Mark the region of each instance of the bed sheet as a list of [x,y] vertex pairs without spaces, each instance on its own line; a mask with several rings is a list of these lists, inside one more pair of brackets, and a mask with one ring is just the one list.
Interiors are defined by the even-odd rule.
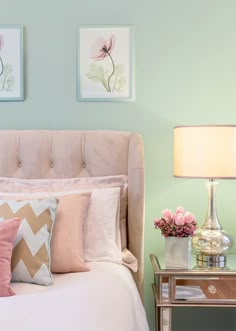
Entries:
[[12,283],[16,296],[0,298],[0,330],[3,331],[148,331],[149,329],[144,308],[132,276],[130,270],[124,266],[112,263],[104,262],[92,262],[88,264],[91,270],[86,272],[63,274],[54,274],[54,284],[48,287],[23,283]]

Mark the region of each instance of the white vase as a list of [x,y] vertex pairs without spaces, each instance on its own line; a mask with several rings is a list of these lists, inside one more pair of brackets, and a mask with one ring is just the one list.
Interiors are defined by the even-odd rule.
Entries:
[[165,267],[168,269],[175,268],[190,269],[191,267],[191,237],[185,237],[181,238],[177,237],[166,237],[165,240]]

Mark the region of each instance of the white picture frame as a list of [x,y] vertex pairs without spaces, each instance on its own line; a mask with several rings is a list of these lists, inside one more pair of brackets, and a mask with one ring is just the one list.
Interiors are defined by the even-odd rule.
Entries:
[[0,101],[9,101],[22,100],[24,99],[23,76],[23,26],[19,25],[0,25]]
[[134,70],[134,28],[131,26],[80,26],[78,34],[78,56],[77,60],[78,65],[77,76],[77,99],[80,101],[135,101]]

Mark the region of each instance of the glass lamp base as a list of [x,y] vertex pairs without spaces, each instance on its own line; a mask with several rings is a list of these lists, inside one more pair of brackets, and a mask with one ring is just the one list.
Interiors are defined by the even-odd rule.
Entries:
[[233,245],[233,239],[228,233],[224,231],[218,219],[216,210],[215,195],[216,185],[217,183],[210,179],[207,185],[208,189],[208,208],[206,217],[205,221],[201,227],[195,232],[192,238],[192,245],[197,255],[196,261],[197,263],[197,267],[201,269],[223,269],[227,268],[226,263],[227,262],[226,253]]
[[223,269],[227,268],[226,263],[227,265],[227,256],[225,255],[208,255],[200,253],[202,254],[196,254],[196,259],[197,267],[200,268],[205,268],[210,269],[208,268],[219,269]]

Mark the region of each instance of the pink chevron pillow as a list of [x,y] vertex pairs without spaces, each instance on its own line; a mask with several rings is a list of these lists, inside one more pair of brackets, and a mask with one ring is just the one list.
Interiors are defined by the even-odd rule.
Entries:
[[10,285],[11,277],[11,259],[14,241],[19,227],[21,222],[20,218],[15,218],[0,222],[0,297],[3,297],[15,295],[15,294]]

